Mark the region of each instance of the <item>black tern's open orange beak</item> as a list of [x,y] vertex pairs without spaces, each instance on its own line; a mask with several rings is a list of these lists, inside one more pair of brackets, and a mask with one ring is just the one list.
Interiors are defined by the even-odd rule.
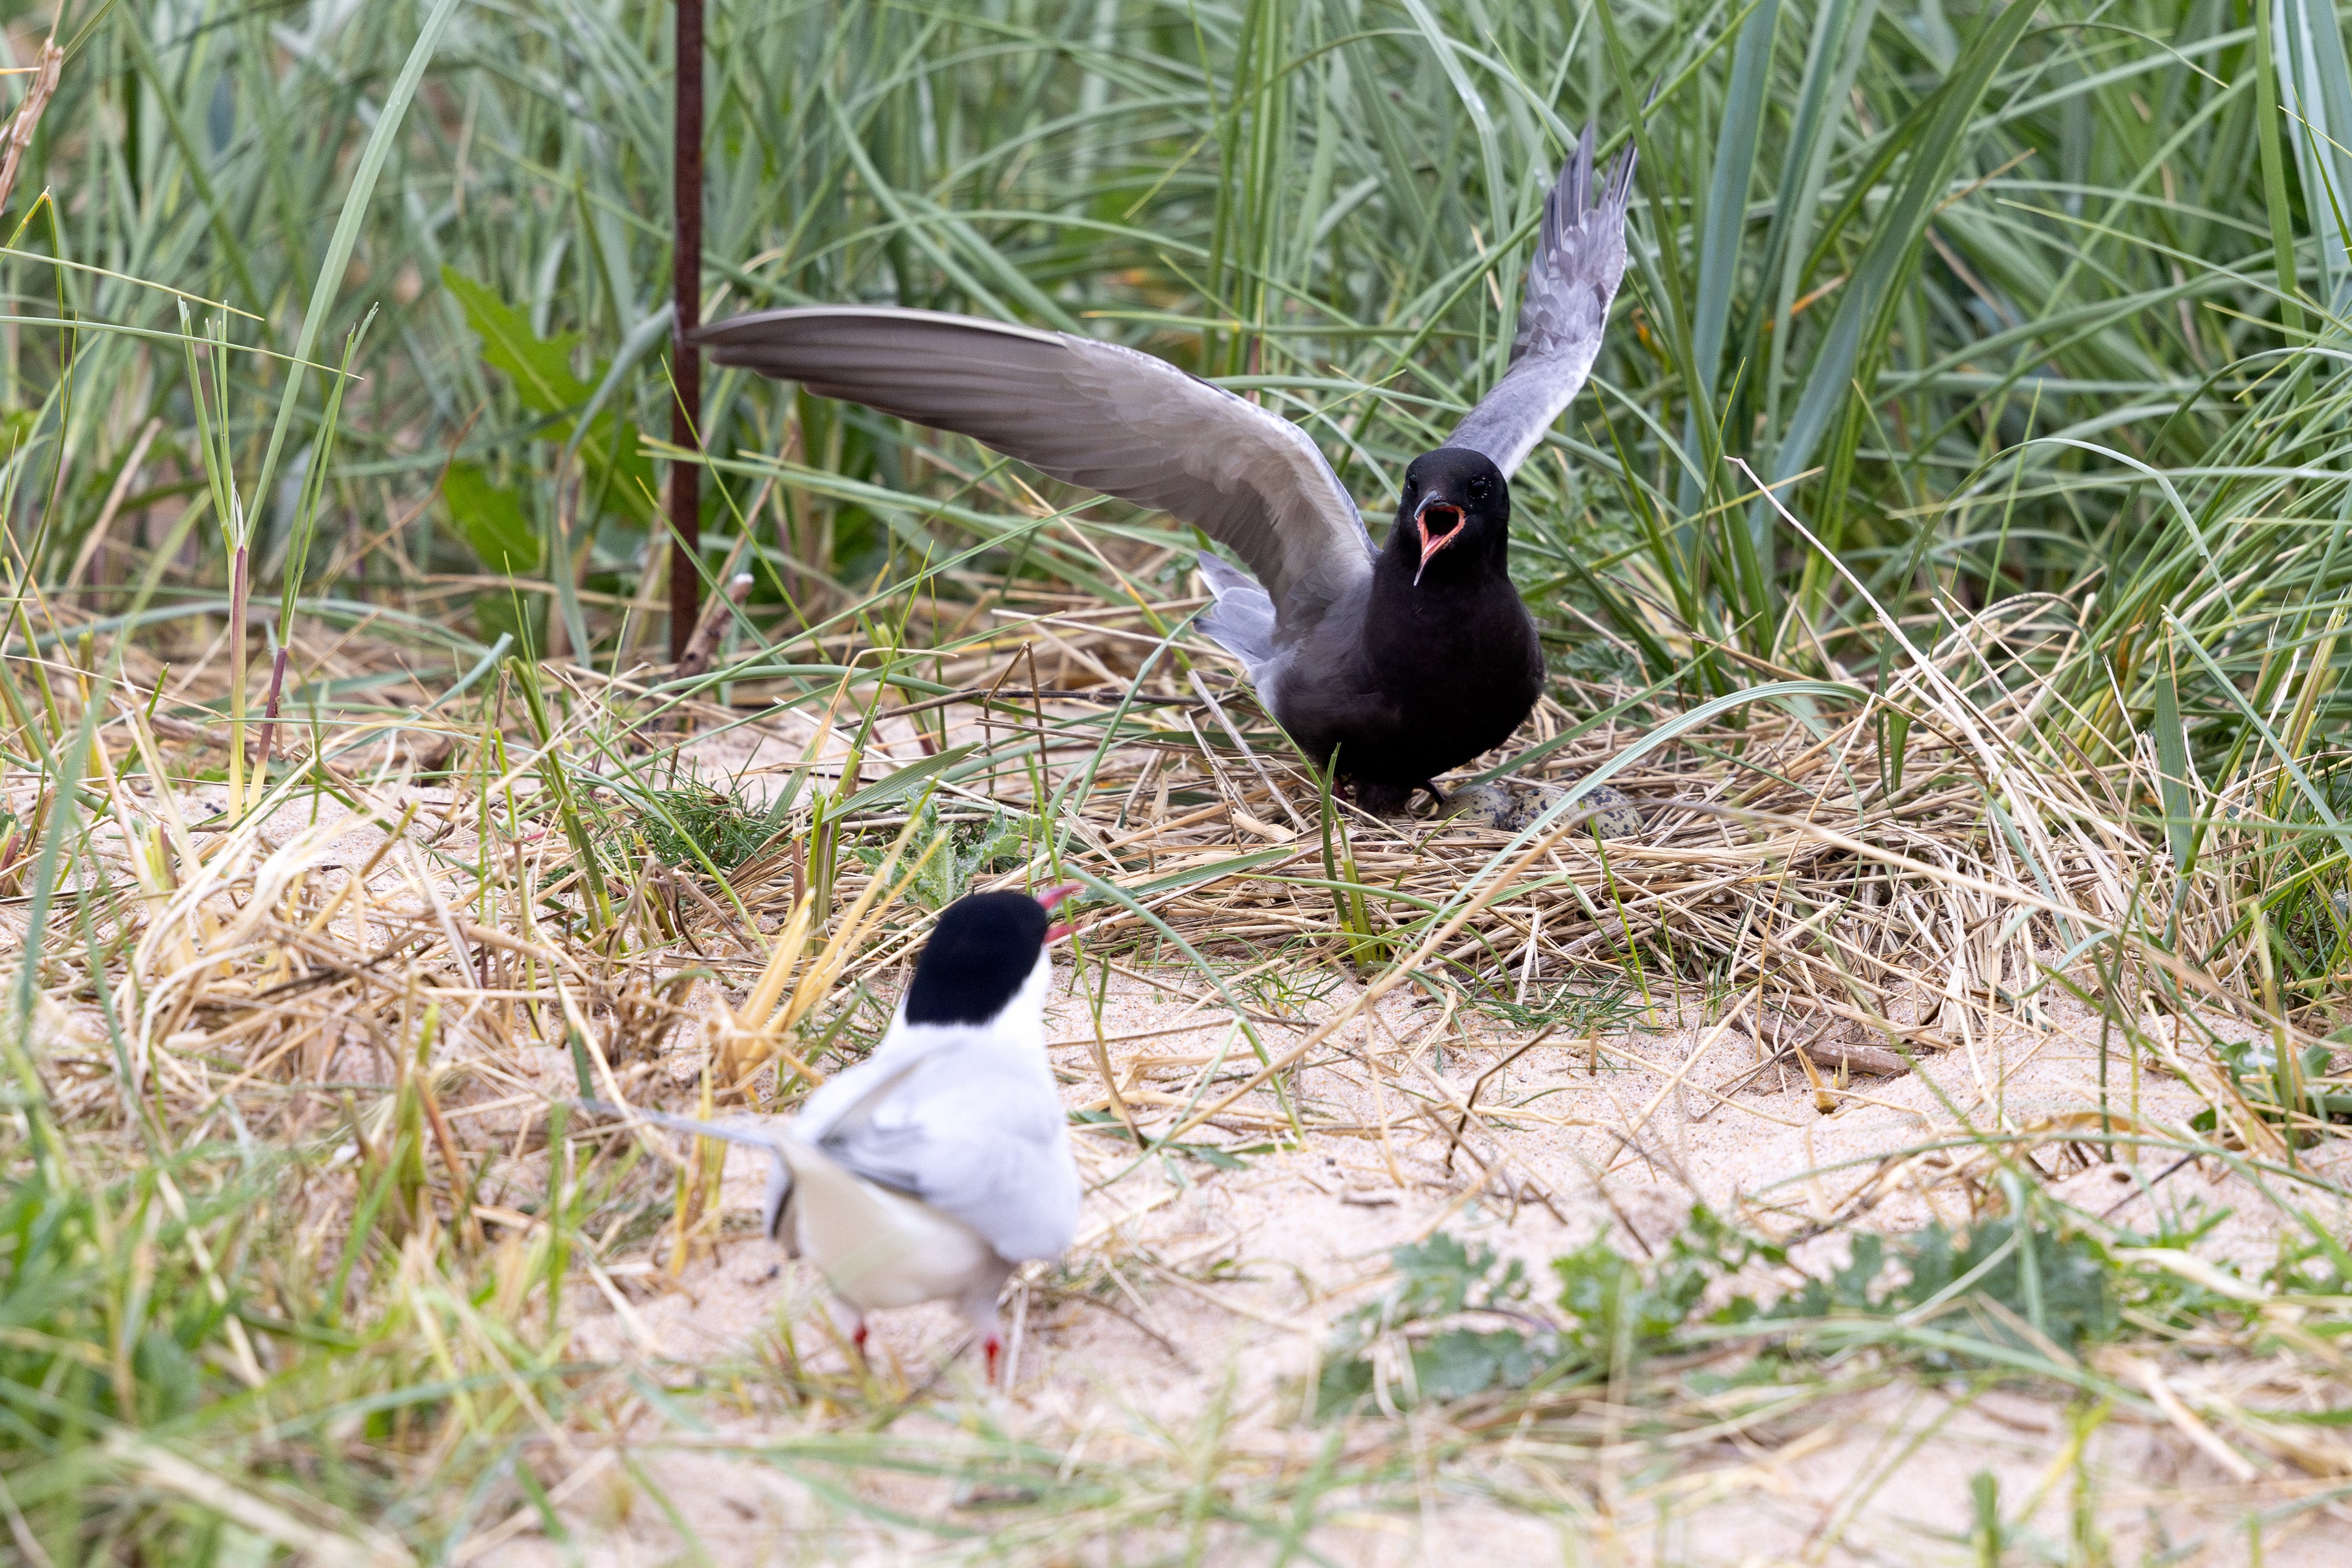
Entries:
[[[1415,514],[1415,525],[1421,543],[1420,563],[1413,580],[1416,587],[1433,557],[1459,538],[1466,526],[1466,514],[1459,506],[1433,498],[1424,501]],[[1453,525],[1442,533],[1433,536],[1429,526],[1432,514],[1451,514]]]
[[[1043,890],[1035,895],[1042,907],[1049,913],[1061,902],[1083,892],[1083,884],[1068,883]],[[1072,923],[1057,922],[1049,925],[1045,940],[1049,945],[1070,936],[1075,928]]]

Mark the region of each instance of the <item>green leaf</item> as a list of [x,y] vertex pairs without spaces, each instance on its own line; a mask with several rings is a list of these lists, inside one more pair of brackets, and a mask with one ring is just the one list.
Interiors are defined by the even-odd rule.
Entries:
[[1146,897],[1223,878],[1290,858],[1297,852],[1298,845],[1286,844],[1181,870],[1135,886],[1128,891],[1138,897]]
[[11,409],[0,414],[0,459],[12,458],[21,454],[27,446],[39,422],[39,411],[28,409]]
[[1889,307],[1926,246],[1927,225],[1948,193],[1951,173],[1973,136],[1977,107],[2038,9],[2034,0],[2014,0],[1983,26],[1950,75],[1892,134],[1894,145],[1908,144],[1911,153],[1904,175],[1836,305],[1835,313],[1773,463],[1773,478],[1784,479],[1802,470],[1837,414],[1845,408],[1857,366],[1884,341],[1894,322]]
[[575,375],[571,367],[581,339],[577,333],[563,333],[543,340],[533,335],[526,312],[503,301],[485,285],[445,266],[442,271],[443,283],[458,298],[469,326],[482,340],[484,361],[510,379],[526,408],[549,415],[582,406],[593,393],[593,385]]
[[1741,28],[1717,141],[1700,242],[1691,361],[1697,381],[1685,413],[1684,444],[1692,462],[1682,476],[1680,506],[1686,514],[1697,511],[1702,505],[1698,475],[1714,473],[1720,434],[1713,431],[1702,450],[1701,419],[1711,420],[1724,340],[1738,290],[1737,271],[1745,235],[1747,199],[1754,171],[1756,149],[1768,99],[1768,79],[1779,8],[1778,0],[1761,0]]
[[1370,1361],[1359,1355],[1331,1358],[1324,1363],[1318,1382],[1316,1409],[1318,1419],[1327,1419],[1349,1409],[1370,1395],[1374,1382],[1374,1368]]
[[[558,415],[587,404],[606,370],[602,361],[591,366],[589,379],[583,380],[572,369],[583,338],[576,331],[541,339],[532,333],[527,312],[500,299],[488,287],[445,266],[443,282],[460,301],[468,325],[482,340],[484,362],[510,380],[526,409],[541,415]],[[587,512],[618,512],[644,527],[656,513],[654,468],[640,448],[638,430],[609,407],[592,422],[578,445],[578,460],[583,479],[583,504]],[[545,438],[560,444],[570,440],[576,422],[559,421],[543,431]]]
[[511,491],[494,485],[481,467],[474,464],[459,463],[450,465],[442,490],[453,523],[488,571],[504,575],[528,575],[536,571],[541,559],[541,543],[524,511],[521,500]]
[[2308,224],[2317,243],[2323,308],[2341,312],[2352,277],[2352,234],[2347,234],[2347,204],[2352,201],[2352,153],[2344,143],[2352,131],[2352,62],[2348,64],[2335,6],[2308,0],[2278,0],[2267,17],[2276,31],[2274,57],[2280,102],[2289,124],[2304,189]]
[[1498,1384],[1505,1388],[1524,1387],[1542,1365],[1522,1333],[1511,1331],[1484,1332],[1458,1328],[1437,1335],[1412,1352],[1416,1383],[1423,1399],[1451,1400],[1473,1396]]
[[869,809],[900,797],[910,789],[947,770],[979,748],[972,744],[946,750],[917,761],[863,789],[829,812],[834,818],[852,811]]
[[2253,17],[2256,67],[2254,91],[2263,186],[2273,241],[2275,287],[2280,298],[2280,322],[2291,338],[2303,330],[2302,312],[2298,301],[2299,274],[2293,235],[2293,211],[2284,180],[2278,121],[2283,86],[2273,54],[2273,25],[2268,0],[2255,0]]
[[2168,641],[2159,652],[2160,667],[2155,681],[2154,737],[2159,764],[2159,789],[2168,841],[2177,870],[2187,871],[2195,848],[2194,804],[2188,783],[2190,763],[2185,728],[2180,716],[2176,677]]
[[[636,426],[623,422],[609,409],[592,422],[580,444],[578,459],[587,477],[583,500],[591,510],[622,512],[641,526],[650,522],[656,511],[654,468],[642,451]],[[554,439],[568,439],[569,428],[551,434]]]
[[[299,329],[272,432],[251,494],[258,498],[268,496],[283,444],[306,382],[306,371],[318,339],[341,289],[380,173],[399,138],[399,129],[443,36],[458,8],[458,0],[436,0],[403,67],[378,111],[347,192]],[[224,513],[224,527],[232,520]]]
[[521,658],[537,661],[547,644],[546,631],[550,601],[543,593],[511,591],[483,593],[473,600],[471,606],[472,620],[483,642],[495,644],[501,635],[510,640]]

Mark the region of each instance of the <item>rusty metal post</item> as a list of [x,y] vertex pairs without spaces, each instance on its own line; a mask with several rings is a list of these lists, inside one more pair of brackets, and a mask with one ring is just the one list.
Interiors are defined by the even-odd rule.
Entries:
[[[704,0],[676,0],[674,116],[674,326],[672,444],[688,450],[697,446],[700,420],[701,361],[688,337],[698,325],[704,174]],[[699,601],[699,469],[694,463],[672,462],[668,476],[667,510],[673,534],[669,582],[670,647],[673,663],[683,659],[697,625]]]

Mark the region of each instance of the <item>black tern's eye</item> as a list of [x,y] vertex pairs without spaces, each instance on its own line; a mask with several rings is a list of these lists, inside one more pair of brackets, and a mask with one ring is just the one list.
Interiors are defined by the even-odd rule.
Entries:
[[1492,483],[1486,476],[1476,476],[1470,480],[1467,486],[1468,497],[1474,503],[1483,503],[1488,499],[1492,492]]

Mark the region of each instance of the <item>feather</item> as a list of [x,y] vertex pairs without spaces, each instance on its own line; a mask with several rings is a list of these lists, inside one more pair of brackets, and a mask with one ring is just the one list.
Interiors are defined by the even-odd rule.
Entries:
[[1528,271],[1509,370],[1502,379],[1454,429],[1445,444],[1478,450],[1509,477],[1581,389],[1597,358],[1612,303],[1622,281],[1627,257],[1624,232],[1635,154],[1630,143],[1621,154],[1596,202],[1592,188],[1594,131],[1590,124],[1549,194]]

